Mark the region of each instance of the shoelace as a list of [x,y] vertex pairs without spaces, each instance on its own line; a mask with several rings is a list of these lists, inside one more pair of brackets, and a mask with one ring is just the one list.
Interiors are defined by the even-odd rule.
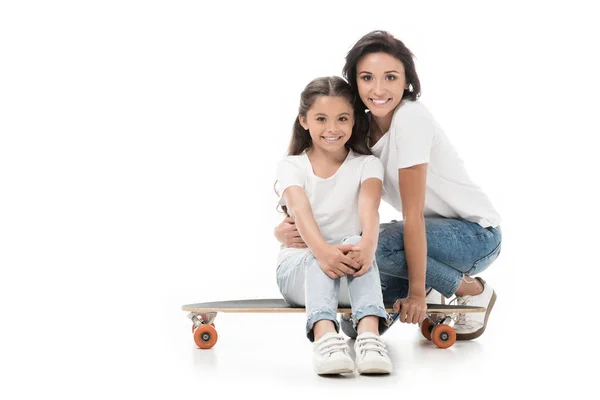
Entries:
[[384,354],[387,353],[387,349],[386,349],[384,344],[379,337],[369,337],[365,338],[358,339],[357,346],[358,353],[363,354],[369,351],[376,351],[380,352]]
[[[455,322],[455,325],[463,326],[474,325],[474,324],[478,325],[482,325],[482,324],[467,318],[467,313],[458,313],[457,318]],[[460,306],[471,305],[471,296],[466,295],[462,297],[456,296],[449,304],[455,303]]]
[[[458,315],[456,324],[459,325],[466,325],[467,323],[466,313],[459,313]],[[470,298],[469,296],[465,296],[463,297],[457,297],[457,304],[462,306],[465,305],[469,305],[470,303]]]
[[333,336],[326,339],[321,343],[317,347],[320,353],[324,355],[328,354],[331,355],[332,353],[341,351],[343,352],[347,350],[347,346],[343,338],[337,336]]

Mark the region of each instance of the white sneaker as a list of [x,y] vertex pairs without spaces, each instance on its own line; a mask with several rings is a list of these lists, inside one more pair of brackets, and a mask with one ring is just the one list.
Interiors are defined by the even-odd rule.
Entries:
[[356,363],[359,374],[377,374],[390,373],[393,368],[393,364],[387,354],[387,350],[385,344],[378,335],[369,332],[365,332],[357,336],[354,347],[356,355]]
[[457,296],[452,302],[456,301],[456,305],[463,305],[485,307],[486,313],[459,313],[457,321],[454,326],[457,336],[457,340],[472,340],[482,335],[486,327],[488,318],[496,300],[496,295],[494,290],[482,278],[474,278],[480,281],[484,289],[481,294],[473,296]]
[[440,293],[434,289],[430,288],[426,295],[426,302],[429,304],[445,304],[445,297]]
[[[446,298],[440,293],[434,289],[430,288],[426,296],[426,303],[429,304],[440,305],[444,305],[445,303]],[[443,314],[432,314],[428,317],[435,322],[439,321],[442,317],[443,319]]]
[[314,342],[313,365],[316,373],[320,375],[352,373],[355,367],[354,362],[350,356],[350,349],[342,335],[331,332],[325,334],[318,340]]

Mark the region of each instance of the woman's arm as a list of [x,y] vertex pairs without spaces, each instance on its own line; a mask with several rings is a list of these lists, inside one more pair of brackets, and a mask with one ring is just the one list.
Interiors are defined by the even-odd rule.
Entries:
[[402,212],[404,224],[404,247],[408,269],[409,285],[409,291],[408,298],[397,303],[400,310],[400,322],[418,323],[425,319],[426,303],[425,283],[427,259],[427,247],[424,212],[427,168],[428,163],[398,169],[400,195],[402,204]]
[[353,274],[359,267],[358,263],[347,256],[343,253],[339,246],[330,246],[324,239],[314,218],[310,204],[307,196],[303,189],[297,186],[290,186],[285,190],[284,194],[289,214],[294,218],[296,227],[302,238],[317,260],[325,273],[332,279],[336,279],[347,274]]
[[360,223],[362,230],[361,240],[354,249],[358,254],[348,254],[359,262],[361,269],[354,274],[354,278],[360,276],[367,272],[373,262],[378,241],[379,231],[379,209],[382,191],[382,180],[375,178],[370,178],[363,181],[359,194],[359,213]]
[[307,246],[300,235],[296,227],[294,219],[290,217],[286,217],[281,223],[274,228],[274,235],[277,240],[281,243],[287,247],[300,248],[307,248]]

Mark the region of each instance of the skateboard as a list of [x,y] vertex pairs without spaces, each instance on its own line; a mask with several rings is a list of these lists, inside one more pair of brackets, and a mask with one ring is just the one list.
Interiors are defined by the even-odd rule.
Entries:
[[[189,312],[188,317],[193,323],[192,330],[195,344],[201,349],[210,349],[217,343],[218,336],[214,322],[218,312],[229,313],[306,313],[305,307],[293,307],[283,299],[246,299],[244,300],[237,300],[210,302],[191,304],[182,306],[183,311]],[[432,341],[438,348],[449,348],[456,342],[456,333],[453,326],[457,319],[459,313],[485,312],[486,308],[482,307],[432,304],[427,304],[427,317],[420,325],[422,335],[428,340]],[[351,308],[338,308],[337,313],[351,313]],[[393,313],[392,304],[385,304],[387,313]]]

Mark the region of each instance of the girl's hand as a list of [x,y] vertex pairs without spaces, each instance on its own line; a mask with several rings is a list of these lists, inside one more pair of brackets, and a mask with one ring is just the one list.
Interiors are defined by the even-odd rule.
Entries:
[[404,323],[409,323],[414,324],[421,323],[426,317],[427,304],[426,303],[426,296],[414,296],[409,295],[407,298],[399,299],[393,304],[393,311],[399,313],[399,320]]
[[360,269],[352,275],[354,277],[358,277],[365,274],[371,267],[373,263],[375,257],[376,247],[375,243],[365,239],[362,239],[359,243],[353,246],[351,251],[348,254],[349,257],[356,261],[360,265]]
[[344,251],[348,251],[350,246],[346,247],[342,245],[334,246],[330,245],[326,245],[314,253],[315,257],[319,263],[322,270],[332,279],[337,279],[345,275],[353,275],[360,267],[356,261],[344,254]]
[[274,233],[276,239],[287,247],[298,248],[307,248],[306,244],[300,235],[296,227],[294,218],[287,217],[275,228]]

